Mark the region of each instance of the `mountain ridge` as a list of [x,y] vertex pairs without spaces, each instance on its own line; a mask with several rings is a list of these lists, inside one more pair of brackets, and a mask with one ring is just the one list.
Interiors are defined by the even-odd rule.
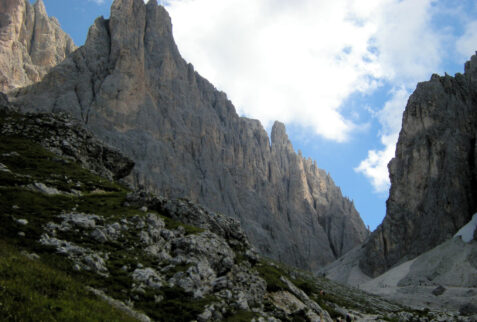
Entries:
[[90,29],[86,43],[47,74],[41,82],[9,93],[11,100],[23,111],[64,111],[83,121],[99,138],[124,152],[136,162],[135,172],[129,179],[131,183],[143,186],[171,197],[187,197],[212,209],[239,219],[252,242],[263,254],[291,265],[308,269],[315,269],[333,260],[364,240],[368,233],[352,202],[345,198],[329,176],[312,162],[296,154],[288,138],[283,124],[275,123],[270,139],[258,121],[239,117],[224,93],[218,91],[181,58],[172,36],[172,25],[167,11],[153,0],[145,4],[140,0],[115,0],[112,6],[110,19],[98,18]]

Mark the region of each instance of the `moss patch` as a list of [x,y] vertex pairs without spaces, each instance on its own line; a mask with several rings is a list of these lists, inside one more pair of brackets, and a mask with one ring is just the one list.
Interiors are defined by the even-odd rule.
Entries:
[[39,261],[33,261],[24,256],[17,250],[0,240],[0,320],[8,321],[91,321],[93,312],[95,321],[136,321],[124,313],[113,308],[84,289],[83,285],[79,283],[66,274],[60,271],[47,266]]

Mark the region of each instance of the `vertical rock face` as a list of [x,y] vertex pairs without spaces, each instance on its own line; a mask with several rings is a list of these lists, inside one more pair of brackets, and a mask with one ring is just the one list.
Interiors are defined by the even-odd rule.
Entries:
[[18,87],[25,86],[38,81],[54,66],[60,62],[76,48],[73,42],[67,34],[62,31],[57,20],[48,17],[42,0],[38,0],[32,7],[29,0],[1,0],[0,5],[0,91],[5,92]]
[[252,242],[263,254],[298,267],[313,269],[331,261],[364,240],[368,232],[350,200],[344,198],[328,174],[317,168],[315,163],[296,154],[286,134],[284,125],[277,122],[273,127],[270,144],[269,137],[258,121],[239,117],[224,93],[218,91],[182,59],[172,37],[172,25],[167,12],[153,0],[146,5],[142,0],[115,0],[112,6],[110,20],[98,18],[90,29],[86,43],[43,78],[42,82],[16,92],[12,98],[22,110],[65,111],[84,121],[88,128],[105,141],[125,152],[136,164],[132,181],[169,197],[186,197],[199,202],[211,209],[239,219]]
[[452,236],[461,227],[468,222],[477,210],[477,147],[476,143],[477,121],[477,55],[465,64],[465,74],[456,74],[455,77],[433,75],[430,81],[418,84],[417,88],[409,99],[404,115],[395,158],[388,164],[391,181],[390,197],[387,202],[387,213],[383,222],[372,235],[365,248],[365,256],[361,259],[360,266],[366,273],[372,276],[378,275],[400,261],[410,259],[436,246]]

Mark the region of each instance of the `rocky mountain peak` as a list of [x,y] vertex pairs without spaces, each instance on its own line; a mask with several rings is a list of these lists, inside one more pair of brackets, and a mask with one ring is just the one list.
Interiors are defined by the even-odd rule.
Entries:
[[430,81],[419,83],[416,89],[409,99],[403,117],[402,129],[400,133],[395,156],[388,165],[391,182],[390,196],[387,202],[387,212],[384,220],[365,245],[365,253],[360,263],[362,270],[372,276],[379,275],[397,263],[411,259],[436,246],[454,235],[472,216],[477,210],[477,104],[477,58],[475,54],[465,65],[465,75],[457,73],[454,77],[433,75]]
[[43,1],[39,0],[32,6],[28,0],[7,0],[0,3],[0,91],[7,92],[13,89],[31,84],[40,80],[53,67],[65,59],[65,57],[76,49],[75,45],[69,36],[63,32],[55,18],[49,18]]
[[48,18],[48,17],[45,5],[43,1],[44,0],[38,0],[34,3],[33,7],[37,16],[40,16]]
[[286,132],[286,129],[284,124],[278,121],[275,121],[274,126],[273,124],[271,135],[271,139],[272,147],[281,148],[285,147],[286,148],[290,148],[293,150],[291,143]]
[[171,20],[164,8],[151,1],[146,4],[141,0],[116,0],[113,4],[109,21],[99,17],[90,29],[87,42],[36,84],[19,90],[12,97],[19,109],[25,111],[67,112],[83,122],[99,138],[122,151],[136,163],[130,182],[169,197],[186,197],[211,209],[239,220],[252,243],[263,254],[301,268],[314,269],[333,260],[365,239],[368,234],[361,219],[351,203],[342,194],[325,172],[295,153],[282,123],[276,123],[272,131],[272,148],[267,134],[260,122],[239,117],[228,97],[199,75],[192,66],[182,59],[172,36]]
[[465,64],[465,75],[470,78],[471,82],[475,84],[476,82],[477,84],[477,51],[476,54],[472,56],[470,60]]

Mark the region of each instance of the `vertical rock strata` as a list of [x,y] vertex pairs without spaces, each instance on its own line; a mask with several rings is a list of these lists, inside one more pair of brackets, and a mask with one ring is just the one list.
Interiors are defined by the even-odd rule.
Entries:
[[39,0],[32,6],[29,0],[1,0],[0,5],[0,91],[5,92],[15,88],[28,85],[41,80],[44,75],[53,67],[62,61],[68,55],[76,49],[75,45],[68,35],[62,31],[57,20],[47,16],[43,1]]
[[409,99],[404,115],[395,157],[389,164],[391,183],[390,197],[387,202],[387,213],[383,222],[372,235],[365,248],[365,256],[361,259],[360,266],[368,275],[377,276],[398,262],[410,259],[436,246],[452,236],[461,227],[468,222],[477,210],[477,147],[476,143],[477,121],[477,56],[475,55],[466,63],[464,75],[458,73],[454,77],[433,75],[430,81],[418,84],[417,88]]
[[23,111],[35,110],[71,113],[103,140],[125,152],[136,164],[132,181],[169,197],[186,197],[199,202],[211,209],[239,219],[252,242],[263,254],[298,267],[314,269],[333,260],[365,239],[367,231],[352,202],[343,196],[330,177],[312,161],[296,154],[286,134],[284,125],[278,122],[272,127],[271,141],[259,121],[239,117],[224,93],[218,91],[181,58],[173,39],[171,21],[166,11],[153,0],[146,5],[142,0],[115,0],[112,6],[110,20],[98,18],[90,29],[86,44],[53,69],[40,83],[17,91],[12,98]]

